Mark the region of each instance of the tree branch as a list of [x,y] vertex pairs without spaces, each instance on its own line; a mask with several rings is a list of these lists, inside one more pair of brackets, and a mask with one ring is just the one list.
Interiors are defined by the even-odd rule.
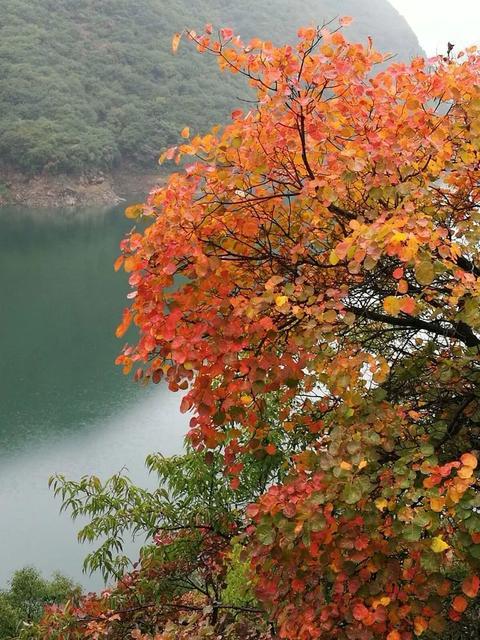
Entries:
[[456,435],[459,431],[461,427],[461,418],[467,408],[475,398],[475,394],[471,393],[466,396],[458,407],[457,407],[449,424],[445,435],[444,436],[437,445],[437,448],[441,447],[444,444],[452,437]]
[[424,331],[437,335],[451,338],[455,338],[459,340],[469,347],[480,346],[480,340],[473,332],[469,326],[464,323],[457,323],[453,326],[449,327],[445,327],[437,322],[429,322],[413,317],[396,317],[381,313],[365,308],[350,306],[345,306],[346,310],[352,312],[357,316],[395,326]]

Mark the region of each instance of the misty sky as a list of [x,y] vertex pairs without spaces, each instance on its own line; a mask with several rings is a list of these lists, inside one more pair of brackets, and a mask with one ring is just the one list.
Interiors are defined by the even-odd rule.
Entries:
[[480,44],[480,0],[389,0],[391,4],[395,6],[398,11],[403,14],[415,32],[422,46],[428,55],[433,55],[446,52],[446,45],[449,40],[455,44],[457,51],[473,44]]

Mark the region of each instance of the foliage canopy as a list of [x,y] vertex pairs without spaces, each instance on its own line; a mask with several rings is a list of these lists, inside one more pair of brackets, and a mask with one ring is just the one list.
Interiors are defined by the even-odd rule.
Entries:
[[[220,451],[232,501],[247,488],[251,461],[272,458],[273,474],[236,517],[242,565],[255,592],[255,609],[269,626],[257,632],[291,640],[315,640],[319,638],[411,640],[414,636],[443,633],[447,621],[458,622],[480,591],[480,519],[476,453],[479,439],[480,253],[480,58],[475,47],[458,56],[380,67],[385,58],[371,44],[350,44],[339,30],[302,28],[297,46],[276,47],[257,38],[246,44],[225,28],[217,41],[208,26],[203,34],[187,33],[200,50],[215,56],[222,68],[247,77],[257,96],[256,104],[233,111],[231,123],[202,136],[183,131],[185,143],[164,153],[164,160],[189,161],[141,205],[126,210],[129,217],[142,216],[151,224],[141,233],[134,229],[122,243],[122,254],[115,266],[129,272],[131,302],[116,333],[121,338],[133,320],[139,331],[138,344],[126,347],[117,361],[138,380],[166,381],[172,391],[183,390],[182,410],[192,412],[189,437],[196,454],[211,464]],[[170,606],[200,610],[215,630],[218,602],[206,594],[204,605],[175,600]],[[151,629],[139,625],[131,637],[177,638],[160,619]],[[197,637],[207,637],[201,616],[195,620]],[[221,574],[223,547],[213,564]]]

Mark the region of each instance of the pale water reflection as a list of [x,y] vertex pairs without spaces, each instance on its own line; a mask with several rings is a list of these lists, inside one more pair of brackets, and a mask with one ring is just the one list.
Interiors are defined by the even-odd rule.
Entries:
[[126,466],[132,479],[149,482],[143,465],[145,456],[155,450],[169,455],[181,449],[187,419],[178,412],[180,398],[163,388],[141,389],[122,376],[112,362],[121,345],[112,334],[125,303],[126,279],[113,271],[112,264],[118,252],[118,242],[131,223],[122,217],[122,209],[63,213],[13,209],[0,210],[0,585],[4,584],[12,571],[26,564],[34,565],[48,573],[58,568],[92,588],[100,586],[100,579],[82,576],[81,565],[86,549],[75,542],[76,527],[66,515],[58,515],[58,507],[47,487],[48,476],[57,471],[74,478],[90,472],[105,477]]

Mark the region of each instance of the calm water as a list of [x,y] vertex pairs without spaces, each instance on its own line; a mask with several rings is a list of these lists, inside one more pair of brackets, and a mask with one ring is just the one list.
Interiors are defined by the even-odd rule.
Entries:
[[160,387],[143,390],[123,376],[113,363],[122,344],[113,335],[125,303],[126,284],[125,275],[113,273],[112,263],[118,254],[118,243],[131,223],[123,217],[121,207],[112,210],[60,211],[0,209],[0,587],[5,584],[12,571],[30,563],[48,574],[58,569],[93,589],[101,585],[98,577],[89,578],[81,574],[81,564],[87,549],[76,542],[76,528],[66,514],[58,515],[59,505],[47,488],[48,476],[57,471],[75,479],[88,472],[105,477],[126,466],[132,479],[148,482],[143,464],[146,453],[156,451],[171,454],[181,449],[187,419],[178,412],[180,397]]

